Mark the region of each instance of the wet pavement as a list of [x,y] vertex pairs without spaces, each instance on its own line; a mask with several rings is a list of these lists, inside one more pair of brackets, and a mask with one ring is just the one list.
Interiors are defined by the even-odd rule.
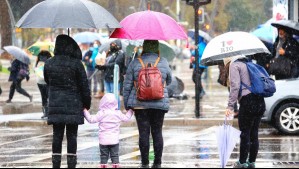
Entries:
[[[164,126],[163,130],[164,134],[164,142],[163,167],[168,168],[219,168],[219,159],[215,131],[216,127],[204,128],[199,127],[169,126]],[[51,167],[51,148],[52,136],[51,127],[45,126],[46,127],[34,128],[0,128],[1,133],[0,142],[0,167],[6,168],[19,167],[26,168],[30,167],[37,168],[46,168]],[[294,136],[286,136],[278,135],[274,129],[261,129],[260,134],[260,150],[256,164],[258,168],[279,168],[283,167],[294,168],[298,168],[299,150],[299,138]],[[100,153],[98,147],[97,126],[86,124],[80,127],[78,139],[78,167],[83,168],[94,168],[98,166],[100,157]],[[136,127],[126,127],[121,129],[120,154],[121,166],[124,168],[134,168],[138,167],[140,159],[140,155],[138,147],[138,132]],[[228,163],[227,168],[232,167],[232,163],[238,160],[239,151],[239,146],[237,145]],[[66,147],[63,147],[63,162],[62,167],[66,167]],[[152,163],[154,153],[150,153],[150,158]],[[64,139],[64,146],[66,144]]]
[[[215,133],[215,129],[220,123],[219,121],[210,124],[204,123],[217,119],[222,121],[223,117],[223,112],[226,108],[228,93],[227,89],[217,84],[218,71],[216,66],[209,69],[208,78],[203,81],[206,94],[201,102],[201,118],[198,120],[194,119],[194,110],[195,100],[191,98],[194,96],[194,85],[191,79],[192,70],[189,69],[188,60],[176,62],[176,69],[173,73],[185,82],[185,93],[189,96],[189,100],[181,100],[171,99],[171,111],[166,115],[165,121],[165,125],[163,129],[164,135],[163,167],[168,168],[219,168],[219,159]],[[7,98],[10,84],[6,82],[7,75],[0,74],[0,84],[5,92],[0,97],[0,167],[7,168],[46,168],[51,167],[51,154],[52,131],[51,126],[45,125],[45,122],[40,120],[41,112],[12,115],[1,115],[3,106],[7,106],[4,102]],[[262,168],[299,168],[299,137],[279,135],[274,128],[267,126],[260,129],[260,151],[257,162],[257,167]],[[98,133],[97,125],[91,125],[87,123],[79,128],[78,145],[78,167],[87,168],[92,168],[97,167],[99,162]],[[138,145],[138,128],[134,125],[124,125],[121,129],[120,155],[121,165],[123,168],[138,167],[140,160],[140,155]],[[40,95],[32,74],[31,81],[23,83],[24,88],[34,95],[34,105],[41,105]],[[12,105],[28,104],[28,99],[16,93]],[[237,145],[230,159],[227,167],[231,168],[233,162],[237,161],[239,153],[239,145]],[[19,124],[18,120],[22,120],[24,126],[20,127],[11,127],[4,125],[8,122],[15,121]],[[97,111],[97,105],[100,99],[93,99],[93,112]],[[66,147],[64,145],[63,167],[66,167]],[[35,126],[31,125],[32,121],[44,122],[42,125]],[[185,123],[168,122],[172,120],[187,121]],[[150,156],[151,162],[153,159],[152,150]],[[65,139],[63,144],[66,145]],[[133,118],[131,122],[135,121]]]

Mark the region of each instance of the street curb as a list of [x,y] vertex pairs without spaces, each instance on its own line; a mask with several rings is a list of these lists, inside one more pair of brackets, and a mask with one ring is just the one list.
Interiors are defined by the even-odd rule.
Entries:
[[[195,126],[201,127],[205,127],[218,126],[224,123],[223,119],[189,119],[185,118],[187,119],[165,119],[164,124],[164,126],[192,126],[197,127]],[[43,120],[14,120],[16,121],[12,121],[0,123],[0,126],[5,127],[39,127],[48,126],[47,121]],[[132,119],[132,121],[125,123],[122,124],[121,127],[137,127],[136,121]],[[238,121],[239,120],[235,119],[232,121],[230,121],[230,124],[234,127],[238,128]],[[271,127],[270,125],[265,123],[261,123],[260,128],[267,128]]]
[[40,112],[42,111],[42,107],[41,104],[29,103],[21,103],[23,104],[17,103],[12,103],[4,105],[3,104],[2,109],[3,115],[22,114],[31,113]]

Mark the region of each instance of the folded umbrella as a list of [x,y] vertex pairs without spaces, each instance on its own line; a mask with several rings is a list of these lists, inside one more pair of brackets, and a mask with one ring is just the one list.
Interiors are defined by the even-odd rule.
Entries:
[[226,58],[235,56],[240,55],[252,55],[258,53],[270,53],[270,52],[267,48],[262,41],[255,36],[249,33],[245,32],[229,32],[218,36],[211,40],[207,45],[204,51],[202,58],[201,64],[204,65],[208,66],[215,65],[223,63],[223,59]]
[[225,168],[233,150],[239,139],[240,139],[241,131],[238,130],[234,128],[225,121],[225,123],[217,128],[216,129],[216,136],[218,148],[219,155],[220,161],[220,166],[221,168]]
[[122,27],[117,29],[111,34],[110,38],[116,38],[136,40],[165,40],[184,39],[188,39],[187,35],[182,28],[174,19],[167,15],[163,13],[151,11],[146,11],[138,12],[130,15],[123,19],[120,23]]
[[29,66],[30,62],[30,59],[26,52],[25,53],[22,49],[15,46],[6,46],[5,45],[4,50],[7,52],[11,55],[16,59],[22,62],[23,63],[28,64]]

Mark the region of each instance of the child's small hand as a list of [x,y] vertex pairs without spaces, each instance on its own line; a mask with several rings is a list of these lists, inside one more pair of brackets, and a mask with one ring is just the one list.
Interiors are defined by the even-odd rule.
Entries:
[[130,109],[127,111],[131,113],[134,114],[134,111],[131,109]]

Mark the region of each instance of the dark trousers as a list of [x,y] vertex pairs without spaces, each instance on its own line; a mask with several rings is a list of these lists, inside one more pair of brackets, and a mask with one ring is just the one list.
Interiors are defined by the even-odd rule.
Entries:
[[9,96],[9,100],[12,100],[13,96],[14,96],[15,90],[21,94],[27,97],[31,97],[30,96],[21,86],[21,83],[23,79],[19,79],[15,81],[14,80],[12,84],[11,84]]
[[62,143],[64,135],[64,131],[66,127],[67,145],[67,153],[70,154],[76,154],[77,150],[77,141],[78,125],[72,125],[58,124],[54,124],[53,127],[53,139],[52,148],[53,154],[61,154],[62,152]]
[[[200,92],[201,92],[205,91],[203,90],[202,79],[202,75],[205,70],[206,69],[200,68],[199,69],[199,78]],[[192,75],[192,79],[195,84],[196,84],[196,74],[195,67]]]
[[48,85],[44,84],[38,84],[38,87],[40,91],[42,99],[42,104],[44,112],[44,115],[47,116],[47,107],[46,109],[48,102]]
[[101,160],[101,164],[107,164],[109,159],[109,155],[110,157],[113,165],[114,164],[119,164],[119,144],[115,144],[117,145],[100,145]]
[[240,104],[239,116],[238,117],[239,123],[239,127],[241,131],[240,155],[240,159],[239,160],[241,164],[245,163],[249,154],[249,162],[255,162],[258,153],[259,147],[258,131],[262,116],[265,111],[265,102],[263,97],[257,96],[253,94],[249,94],[241,99]]
[[149,164],[149,160],[150,140],[150,133],[152,134],[155,158],[154,163],[160,165],[162,162],[162,157],[164,142],[162,132],[162,128],[164,120],[165,112],[165,111],[153,109],[145,109],[143,110],[135,110],[135,114],[137,122],[139,133],[139,146],[141,154],[142,162],[142,164],[146,165]]

